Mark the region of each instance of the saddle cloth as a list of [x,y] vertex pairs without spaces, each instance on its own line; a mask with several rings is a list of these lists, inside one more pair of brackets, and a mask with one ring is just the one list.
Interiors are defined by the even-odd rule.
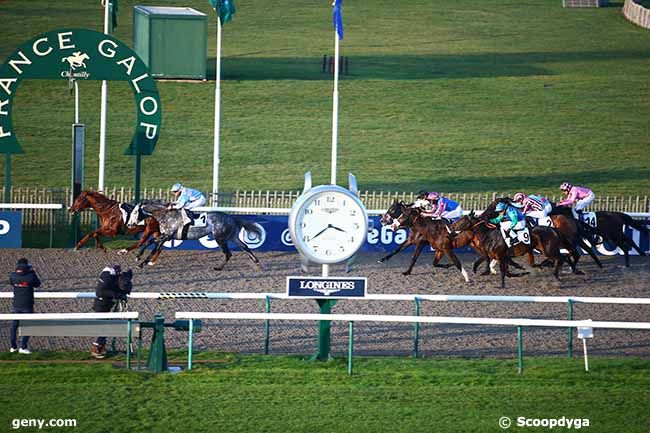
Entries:
[[[127,223],[130,216],[129,210],[125,209],[125,203],[120,203],[118,207],[120,211],[122,218],[123,225]],[[137,225],[144,225],[146,221],[142,220],[144,221],[139,221]]]
[[518,231],[512,230],[516,235],[516,237],[512,237],[504,234],[504,240],[509,248],[520,243],[530,244],[530,235],[529,230],[527,227]]
[[537,219],[537,225],[541,226],[554,227],[554,225],[552,219],[552,218],[547,216],[547,217]]
[[582,214],[582,219],[585,223],[594,228],[597,228],[597,220],[596,213],[594,212],[586,212]]

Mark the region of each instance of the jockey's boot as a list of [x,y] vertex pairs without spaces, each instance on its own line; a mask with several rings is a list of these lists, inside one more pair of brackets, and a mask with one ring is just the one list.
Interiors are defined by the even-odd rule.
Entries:
[[181,237],[182,239],[186,239],[187,238],[189,229],[192,224],[192,222],[191,222],[184,225],[182,230]]

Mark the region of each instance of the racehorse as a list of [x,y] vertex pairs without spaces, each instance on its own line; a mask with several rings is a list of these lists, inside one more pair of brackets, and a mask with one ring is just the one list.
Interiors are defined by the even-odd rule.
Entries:
[[550,227],[536,226],[531,231],[531,244],[519,243],[509,248],[497,226],[490,223],[483,217],[479,218],[472,212],[451,225],[452,230],[461,232],[470,231],[474,234],[474,240],[480,247],[484,254],[474,264],[474,272],[483,261],[489,259],[498,260],[501,274],[501,287],[504,288],[506,275],[510,277],[520,276],[525,274],[513,274],[508,271],[508,256],[514,256],[527,255],[529,264],[534,267],[540,267],[534,263],[533,246],[546,255],[555,264],[554,277],[559,280],[559,270],[565,258],[560,252],[560,240],[556,231]]
[[[416,250],[413,255],[409,268],[402,275],[409,275],[423,249],[428,243],[427,239],[421,232],[414,230],[410,230],[408,238],[394,250],[392,252],[378,260],[378,263],[383,263],[398,253],[411,245],[416,245]],[[406,211],[413,204],[407,204],[402,201],[395,199],[386,212],[381,217],[380,222],[382,226],[389,225]],[[478,254],[483,255],[479,245],[473,242],[473,237],[471,232],[464,232],[459,235],[451,235],[454,249],[463,247],[469,244]],[[436,249],[433,264],[434,267],[450,268],[453,264],[440,265],[439,262],[444,255],[444,251]],[[509,264],[519,269],[524,268],[509,258]],[[476,267],[474,271],[476,274]]]
[[81,192],[74,202],[68,209],[70,213],[77,213],[84,209],[91,208],[95,211],[98,216],[100,227],[96,230],[85,235],[75,246],[75,250],[79,250],[90,238],[94,238],[99,249],[106,251],[106,249],[100,240],[100,236],[114,237],[119,234],[129,234],[134,235],[141,232],[144,232],[140,240],[136,242],[123,251],[128,252],[139,247],[143,247],[150,235],[157,236],[159,232],[158,222],[153,219],[149,219],[145,220],[143,225],[137,225],[131,228],[127,228],[120,207],[123,207],[127,215],[133,209],[133,205],[118,202],[107,197],[99,192],[89,191],[86,190]]
[[[594,231],[605,240],[609,241],[622,250],[624,254],[625,266],[629,268],[629,250],[634,249],[642,256],[646,255],[644,251],[631,239],[625,235],[624,226],[630,226],[642,233],[648,234],[648,228],[625,213],[609,211],[596,211],[596,225]],[[573,217],[573,213],[570,207],[553,207],[552,215],[563,215],[569,217]]]
[[197,226],[194,222],[185,232],[183,213],[187,211],[183,209],[170,209],[162,205],[138,203],[131,212],[127,222],[127,227],[135,227],[139,222],[151,217],[159,222],[161,234],[149,242],[157,245],[146,259],[137,266],[141,269],[147,260],[151,266],[155,263],[162,250],[164,242],[171,240],[190,240],[199,239],[207,235],[211,235],[221,248],[225,258],[224,263],[213,270],[221,271],[233,255],[228,245],[229,241],[234,243],[247,253],[248,257],[260,268],[259,261],[249,248],[238,236],[242,228],[258,236],[262,235],[260,228],[254,224],[221,212],[206,212],[205,226]]
[[445,222],[441,220],[434,220],[421,216],[419,209],[406,207],[400,216],[393,220],[392,228],[395,229],[400,226],[405,226],[409,227],[413,235],[416,248],[409,267],[403,274],[409,275],[414,265],[424,246],[428,244],[437,251],[434,260],[434,267],[448,267],[450,266],[438,265],[438,262],[445,254],[462,274],[466,281],[469,282],[469,278],[461,263],[453,251],[456,248],[462,247],[468,244],[472,241],[472,236],[467,235],[459,236],[452,240],[450,233]]
[[[565,215],[557,214],[555,215],[549,215],[555,228],[560,236],[562,244],[562,248],[566,249],[569,253],[567,260],[575,274],[583,274],[582,271],[577,270],[577,264],[581,256],[578,247],[587,252],[600,269],[602,264],[590,245],[585,242],[584,238],[586,238],[593,244],[594,233],[590,227],[582,222],[577,220],[571,215]],[[510,204],[513,201],[508,197],[502,197],[494,200],[491,204],[487,206],[482,215],[487,219],[497,216],[495,209],[498,203]],[[531,217],[526,220],[534,225],[531,221]]]

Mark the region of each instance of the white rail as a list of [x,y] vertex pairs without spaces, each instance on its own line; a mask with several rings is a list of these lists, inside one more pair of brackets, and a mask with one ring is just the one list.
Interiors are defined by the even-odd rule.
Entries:
[[419,316],[340,314],[299,314],[277,313],[237,313],[215,312],[176,312],[175,319],[209,319],[248,320],[280,320],[303,321],[334,321],[357,322],[397,322],[451,324],[480,325],[499,325],[533,327],[582,327],[620,329],[650,329],[650,323],[644,322],[601,321],[581,320],[557,320],[490,318],[451,317],[437,316]]
[[110,312],[106,313],[40,313],[18,314],[0,314],[0,320],[76,320],[99,319],[118,319],[127,320],[138,319],[140,313],[136,312]]
[[[389,301],[417,301],[452,302],[514,302],[537,303],[566,303],[570,301],[576,303],[650,305],[650,298],[595,297],[565,296],[503,296],[481,295],[430,295],[408,294],[370,294],[363,298],[350,298],[350,300]],[[243,300],[248,299],[252,300],[279,299],[296,299],[283,293],[238,293],[216,292],[134,292],[129,295],[129,299],[184,299],[188,298],[201,299]],[[44,299],[95,299],[95,292],[35,292],[35,298]],[[13,292],[0,292],[0,298],[13,299]]]
[[64,208],[62,204],[44,204],[22,203],[0,203],[0,209],[49,209],[56,210]]

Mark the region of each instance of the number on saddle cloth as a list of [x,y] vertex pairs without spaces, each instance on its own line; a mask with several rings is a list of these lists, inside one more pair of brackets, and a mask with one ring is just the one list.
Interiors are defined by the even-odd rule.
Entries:
[[597,228],[597,220],[596,213],[594,212],[585,212],[583,213],[582,214],[582,219],[585,223],[594,228]]
[[554,225],[552,219],[553,218],[546,216],[548,217],[545,217],[537,219],[537,225],[540,226],[554,227]]
[[[207,212],[203,212],[198,214],[196,213],[193,214],[193,220],[191,226],[193,227],[202,228],[207,226]],[[192,211],[188,210],[187,212],[189,213]]]

